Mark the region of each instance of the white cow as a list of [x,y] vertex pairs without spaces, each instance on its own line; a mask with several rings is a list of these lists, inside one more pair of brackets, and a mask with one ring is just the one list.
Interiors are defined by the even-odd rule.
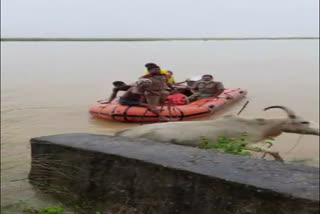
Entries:
[[[232,115],[228,115],[216,120],[202,121],[173,122],[148,124],[132,128],[116,133],[117,136],[122,136],[132,138],[141,138],[164,142],[168,142],[196,147],[200,145],[203,136],[211,142],[215,142],[219,136],[224,136],[232,138],[241,137],[245,132],[247,135],[246,143],[250,144],[260,142],[267,138],[279,136],[283,132],[304,134],[315,135],[319,135],[319,125],[313,122],[305,120],[295,115],[294,111],[282,106],[271,106],[264,109],[265,110],[276,108],[282,109],[287,113],[288,117],[271,119],[253,118],[245,118]],[[263,150],[266,152],[271,153],[271,150]]]
[[218,136],[234,137],[238,137],[245,133],[248,135],[248,143],[254,143],[259,142],[267,138],[277,136],[284,132],[315,135],[319,135],[319,127],[316,123],[305,120],[295,115],[292,111],[285,107],[279,106],[272,106],[264,109],[267,110],[273,108],[280,108],[286,111],[289,117],[284,118],[267,119],[257,118],[245,118],[232,115],[228,115],[216,120],[200,121],[192,121],[174,122],[149,124],[124,130],[115,134],[118,136],[123,136],[131,138],[144,138],[164,142],[170,142],[192,146],[199,146],[201,137],[205,137],[210,141],[215,142]]

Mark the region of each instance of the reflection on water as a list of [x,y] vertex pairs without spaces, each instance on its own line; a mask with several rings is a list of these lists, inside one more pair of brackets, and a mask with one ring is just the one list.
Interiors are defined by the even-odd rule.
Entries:
[[[108,97],[111,89],[111,81],[122,80],[129,83],[134,81],[143,74],[144,69],[143,65],[148,62],[154,62],[174,72],[176,80],[180,81],[188,77],[204,73],[210,73],[227,87],[240,87],[248,89],[248,96],[249,104],[242,114],[246,116],[272,117],[286,115],[280,110],[261,111],[264,107],[272,105],[284,105],[293,108],[300,116],[318,122],[319,114],[319,72],[319,65],[318,54],[319,40],[292,40],[288,41],[208,41],[160,42],[28,42],[2,43],[1,50],[1,171],[2,205],[5,206],[18,200],[30,200],[37,196],[26,180],[30,165],[30,152],[29,139],[32,137],[63,133],[84,132],[108,134],[137,124],[129,124],[91,119],[87,111],[88,106],[98,100]],[[274,148],[279,151],[285,159],[297,162],[305,160],[305,164],[318,166],[319,156],[319,138],[312,136],[303,136],[300,142],[296,147],[292,149],[300,135],[290,134],[284,134],[277,138]],[[243,101],[219,113],[235,113],[239,111],[244,102]]]

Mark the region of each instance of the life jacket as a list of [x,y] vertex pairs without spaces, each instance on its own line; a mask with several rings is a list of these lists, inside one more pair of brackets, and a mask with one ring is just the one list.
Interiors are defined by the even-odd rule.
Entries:
[[[167,70],[161,69],[160,67],[160,73],[163,74],[168,75],[168,74]],[[149,74],[149,72],[147,68],[145,71],[145,74]]]
[[[169,72],[166,70],[160,68],[160,73],[163,74],[164,74],[168,77],[169,76]],[[167,82],[170,83],[174,83],[175,81],[172,75],[171,77],[167,78]],[[146,68],[145,73],[145,74],[149,74],[149,72]]]
[[175,81],[172,75],[171,77],[167,78],[168,83],[175,83]]
[[176,94],[174,94],[167,96],[165,103],[166,104],[172,103],[176,105],[183,105],[185,104],[185,100],[187,96],[183,95],[185,94],[178,93]]

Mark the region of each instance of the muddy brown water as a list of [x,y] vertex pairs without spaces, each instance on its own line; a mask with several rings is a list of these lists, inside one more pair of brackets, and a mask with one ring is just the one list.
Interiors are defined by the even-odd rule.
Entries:
[[[20,200],[38,204],[44,203],[45,199],[39,196],[32,188],[26,179],[30,168],[30,150],[29,139],[38,136],[76,132],[83,132],[109,134],[139,124],[131,124],[103,121],[91,118],[88,113],[88,106],[98,100],[108,97],[111,87],[111,82],[115,80],[121,80],[129,83],[134,81],[145,72],[143,65],[148,62],[154,62],[166,69],[172,70],[177,81],[193,76],[205,73],[213,74],[216,80],[222,81],[226,87],[240,87],[248,90],[247,98],[219,113],[218,116],[227,113],[237,113],[247,99],[251,102],[242,113],[243,116],[254,116],[263,117],[286,116],[281,110],[262,111],[263,108],[272,105],[284,105],[290,107],[299,115],[307,119],[319,122],[319,40],[290,40],[272,41],[264,40],[262,41],[215,41],[135,42],[2,42],[1,47],[1,185],[1,204],[3,208],[8,207]],[[274,147],[288,162],[302,162],[308,165],[319,166],[319,138],[314,136],[303,136],[298,143],[300,135],[292,134],[283,134],[277,138]]]

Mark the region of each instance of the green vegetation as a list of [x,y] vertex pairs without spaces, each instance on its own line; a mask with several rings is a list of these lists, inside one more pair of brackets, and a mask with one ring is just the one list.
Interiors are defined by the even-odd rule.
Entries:
[[[246,156],[252,154],[248,151],[261,152],[261,149],[256,147],[247,147],[247,143],[246,141],[247,137],[247,133],[243,133],[240,137],[236,138],[231,138],[224,136],[219,136],[217,140],[218,141],[214,143],[209,141],[209,140],[204,137],[201,139],[201,143],[200,148],[205,149],[209,149],[220,152],[238,155]],[[272,145],[273,140],[274,141],[273,137],[268,139],[263,142],[267,143]]]
[[38,210],[34,208],[30,207],[24,209],[24,213],[27,214],[58,214],[62,212],[63,210],[64,209],[60,206],[50,206],[52,207],[48,207],[43,209]]
[[207,149],[211,149],[215,151],[233,154],[236,155],[250,155],[250,152],[246,151],[244,151],[246,144],[242,139],[244,139],[242,137],[238,138],[230,138],[223,136],[219,136],[217,140],[218,141],[214,143],[205,138],[202,138],[202,142],[200,146],[200,148]]
[[1,38],[1,41],[6,42],[11,42],[28,41],[32,42],[37,41],[108,41],[112,42],[117,41],[136,41],[134,42],[143,41],[194,41],[199,40],[197,41],[219,40],[286,40],[307,39],[319,39],[319,37],[246,37],[240,38],[242,37],[204,37],[192,38],[180,37],[177,37],[173,38]]
[[84,201],[79,202],[81,203],[73,203],[69,201],[63,201],[68,203],[57,202],[56,204],[49,204],[48,203],[46,207],[42,206],[39,206],[39,204],[34,204],[35,206],[28,201],[23,200],[19,200],[19,201],[6,207],[1,207],[1,214],[35,214],[89,214],[87,213],[96,214],[100,214],[105,213],[97,210],[100,210],[92,206],[92,202]]

